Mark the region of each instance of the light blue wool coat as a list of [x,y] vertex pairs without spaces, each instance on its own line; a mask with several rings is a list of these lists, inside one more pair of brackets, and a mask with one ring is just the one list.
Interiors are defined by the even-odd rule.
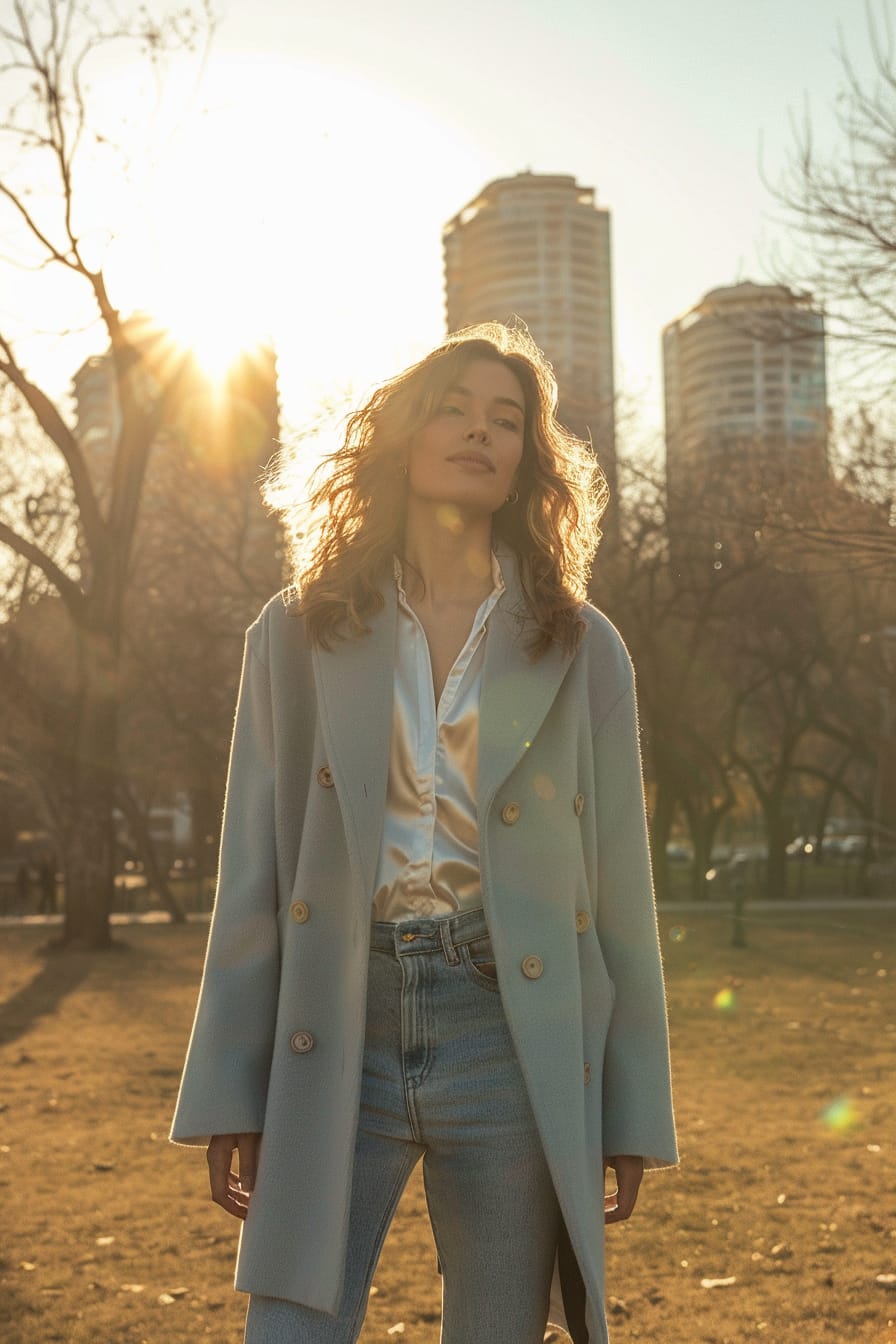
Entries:
[[[171,1134],[176,1143],[202,1145],[215,1133],[263,1132],[257,1181],[240,1241],[235,1285],[245,1291],[290,1299],[333,1313],[342,1287],[364,1041],[370,912],[384,816],[390,739],[396,599],[391,583],[368,636],[323,650],[309,646],[302,620],[275,597],[247,632],[224,813],[218,887],[200,996]],[[664,992],[648,851],[632,664],[618,632],[602,614],[584,606],[585,636],[572,659],[556,647],[534,664],[525,649],[531,631],[514,557],[503,549],[498,552],[507,587],[489,622],[481,695],[478,806],[483,905],[492,938],[502,998],[569,1236],[560,1264],[573,1266],[573,1290],[584,1291],[584,1325],[573,1332],[593,1344],[607,1341],[603,1282],[603,1154],[643,1154],[648,1168],[676,1163]],[[314,1048],[297,1053],[290,1044],[296,1032],[311,1032]],[[533,954],[543,961],[543,974],[529,979],[521,966]],[[565,1324],[563,1303],[552,1295],[551,1321]],[[570,1275],[563,1272],[566,1312],[572,1324]],[[296,899],[309,907],[302,923],[290,915]]]

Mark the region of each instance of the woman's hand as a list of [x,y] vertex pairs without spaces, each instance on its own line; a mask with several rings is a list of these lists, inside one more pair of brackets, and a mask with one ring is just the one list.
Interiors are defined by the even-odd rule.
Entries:
[[[211,1138],[207,1150],[207,1159],[212,1200],[234,1216],[245,1220],[256,1176],[261,1133],[216,1135]],[[234,1151],[238,1151],[239,1165],[239,1175],[232,1170],[232,1156]]]
[[642,1156],[628,1155],[618,1155],[605,1158],[604,1166],[605,1174],[608,1167],[612,1167],[615,1171],[617,1187],[615,1192],[604,1195],[605,1214],[605,1223],[623,1221],[629,1218],[635,1206],[644,1169],[644,1161]]

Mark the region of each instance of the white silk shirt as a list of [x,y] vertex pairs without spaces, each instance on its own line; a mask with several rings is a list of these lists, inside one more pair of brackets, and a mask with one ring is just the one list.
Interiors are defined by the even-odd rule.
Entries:
[[476,796],[479,731],[479,704],[488,617],[505,588],[498,559],[492,555],[493,590],[478,609],[468,637],[451,670],[436,707],[430,653],[424,629],[406,599],[399,560],[394,563],[398,595],[398,616],[394,665],[394,700],[386,811],[372,913],[375,921],[396,922],[409,918],[447,915],[481,906],[481,894]]

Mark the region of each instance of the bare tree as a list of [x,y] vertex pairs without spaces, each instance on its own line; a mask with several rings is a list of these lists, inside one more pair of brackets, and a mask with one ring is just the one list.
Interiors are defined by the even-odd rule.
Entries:
[[778,255],[772,266],[782,282],[807,289],[825,306],[827,335],[842,344],[852,366],[854,382],[862,381],[867,388],[892,393],[896,363],[896,193],[896,38],[891,5],[867,1],[866,18],[874,71],[874,83],[859,75],[841,37],[840,58],[844,78],[836,100],[836,118],[842,138],[841,148],[826,157],[819,156],[809,110],[795,127],[795,145],[780,181],[766,184],[799,239],[801,251],[784,262]]
[[0,329],[0,382],[14,387],[64,469],[72,500],[72,525],[78,536],[80,577],[73,576],[45,544],[26,505],[0,516],[0,545],[45,578],[70,620],[73,713],[62,772],[68,784],[62,860],[66,884],[65,942],[101,947],[109,942],[108,916],[113,896],[113,809],[115,805],[124,595],[149,451],[170,417],[184,372],[184,360],[170,358],[163,377],[146,375],[144,350],[133,340],[108,291],[96,245],[79,234],[79,174],[87,147],[111,143],[107,128],[94,124],[87,75],[92,58],[111,43],[128,44],[142,59],[160,67],[170,55],[199,48],[212,32],[209,11],[202,1],[156,18],[143,7],[124,19],[109,5],[88,6],[71,0],[14,1],[12,22],[0,30],[3,115],[0,121],[0,201],[17,230],[18,258],[37,268],[52,269],[84,289],[110,346],[120,423],[104,499],[100,498],[83,451],[61,407],[35,382],[20,359],[12,335]]
[[852,488],[818,477],[809,464],[785,463],[778,471],[773,453],[767,462],[745,463],[725,475],[697,473],[667,511],[660,468],[625,468],[636,476],[618,548],[599,560],[592,594],[620,626],[637,668],[650,801],[655,874],[661,897],[669,891],[665,849],[674,821],[685,819],[694,849],[693,891],[701,896],[718,826],[730,814],[737,819],[753,799],[763,817],[768,856],[768,890],[779,896],[787,889],[785,850],[797,818],[812,814],[821,829],[834,801],[846,802],[853,816],[871,817],[878,674],[866,633],[894,620],[894,571],[878,564],[873,548],[881,538],[880,505],[860,494],[864,480],[879,481],[873,458]]

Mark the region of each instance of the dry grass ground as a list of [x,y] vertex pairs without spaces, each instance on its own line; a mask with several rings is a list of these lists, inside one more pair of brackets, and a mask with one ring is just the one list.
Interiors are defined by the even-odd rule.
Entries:
[[[878,1278],[896,1272],[894,1049],[896,1045],[896,923],[892,915],[857,910],[751,923],[747,950],[734,951],[719,916],[688,916],[676,930],[664,918],[662,933],[669,983],[683,1168],[647,1179],[635,1219],[611,1231],[608,1278],[613,1344],[723,1344],[751,1340],[774,1344],[895,1344],[896,1286]],[[5,1215],[0,1247],[0,1338],[6,1344],[239,1342],[245,1301],[231,1291],[234,1225],[205,1199],[202,1155],[171,1148],[165,1139],[198,981],[205,927],[122,929],[123,949],[101,956],[42,956],[43,929],[6,928],[0,934],[0,1178]],[[439,1282],[418,1179],[407,1192],[381,1261],[363,1339],[434,1344],[438,1338]]]

